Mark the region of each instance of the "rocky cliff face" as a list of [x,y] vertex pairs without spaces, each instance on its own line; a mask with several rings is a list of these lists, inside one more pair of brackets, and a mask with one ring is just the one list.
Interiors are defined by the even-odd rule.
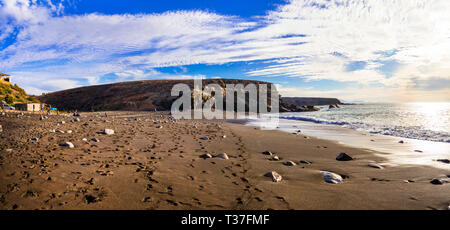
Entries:
[[324,105],[328,105],[343,104],[336,98],[324,98],[304,97],[282,97],[282,100],[284,103],[291,104],[299,106],[311,106]]
[[[71,89],[46,94],[38,97],[41,101],[63,110],[96,111],[116,110],[129,111],[151,111],[155,109],[162,110],[170,110],[173,101],[178,98],[170,96],[172,87],[176,84],[181,83],[187,84],[192,90],[194,85],[194,80],[148,80],[144,81],[125,82],[112,84],[91,86]],[[227,79],[208,79],[203,81],[203,86],[214,83],[219,85],[225,89],[226,84],[242,84],[245,86],[250,83],[257,84],[268,84],[268,98],[270,98],[270,87],[276,87],[272,84],[266,82],[258,81]],[[289,112],[296,109],[304,110],[305,108],[280,103],[281,110],[289,106]],[[248,102],[246,99],[246,108]]]

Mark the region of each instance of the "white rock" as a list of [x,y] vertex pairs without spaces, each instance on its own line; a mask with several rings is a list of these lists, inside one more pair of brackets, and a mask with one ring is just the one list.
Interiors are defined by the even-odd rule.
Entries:
[[283,163],[284,165],[289,166],[294,166],[297,164],[292,161],[287,161]]
[[228,136],[224,135],[223,134],[222,138],[226,138]]
[[225,153],[221,153],[215,156],[215,157],[223,159],[229,159],[228,155]]
[[271,178],[273,182],[280,182],[282,180],[282,176],[276,172],[274,171],[272,171],[267,173],[263,176],[269,177]]
[[54,133],[57,132],[53,129],[50,129],[49,131],[50,133]]
[[57,133],[66,133],[64,131],[60,130],[56,130]]
[[206,154],[204,154],[199,157],[206,159],[209,158],[212,158],[212,155],[208,153]]
[[60,143],[60,146],[72,148],[74,148],[74,147],[73,143],[69,142],[62,142],[64,143]]
[[97,138],[92,138],[91,140],[94,142],[99,142],[101,141]]
[[88,141],[87,138],[82,138],[82,142],[83,141],[87,142]]
[[115,133],[114,130],[110,129],[104,129],[103,134],[109,135],[113,135]]
[[374,168],[381,169],[385,168],[384,167],[375,163],[369,163],[368,166]]
[[72,132],[72,130],[67,130],[66,133],[71,134]]
[[279,161],[280,160],[278,156],[274,156],[270,159],[274,161]]
[[321,171],[322,175],[323,173],[324,179],[327,183],[331,183],[336,184],[342,182],[343,178],[339,175],[338,174],[326,171]]

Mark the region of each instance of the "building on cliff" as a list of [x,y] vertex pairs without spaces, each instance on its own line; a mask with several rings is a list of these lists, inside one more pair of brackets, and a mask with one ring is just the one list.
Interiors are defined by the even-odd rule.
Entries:
[[0,73],[0,81],[2,81],[2,82],[11,84],[11,76],[6,74]]

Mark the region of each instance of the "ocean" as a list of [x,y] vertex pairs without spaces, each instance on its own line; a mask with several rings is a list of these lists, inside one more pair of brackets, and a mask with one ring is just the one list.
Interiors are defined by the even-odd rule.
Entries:
[[375,134],[379,134],[414,139],[450,143],[450,103],[405,103],[403,104],[365,104],[343,105],[342,108],[330,109],[326,106],[319,106],[320,111],[313,112],[291,113],[280,113],[280,119],[297,120],[316,123],[336,125],[342,127]]

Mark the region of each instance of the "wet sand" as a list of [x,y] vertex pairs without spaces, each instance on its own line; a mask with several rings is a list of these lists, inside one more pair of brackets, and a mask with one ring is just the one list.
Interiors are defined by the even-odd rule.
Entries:
[[[38,115],[26,115],[8,114],[0,117],[3,130],[0,135],[0,209],[229,209],[432,209],[447,209],[450,203],[450,171],[424,166],[386,166],[386,160],[373,151],[345,146],[335,142],[273,130],[269,131],[221,120],[183,120],[173,121],[166,113],[108,112],[108,117],[102,117],[97,113],[83,113],[79,121],[72,122],[73,116],[51,115],[41,121]],[[340,184],[326,183],[320,171],[324,170],[340,174],[345,178]],[[274,182],[263,174],[276,170],[283,178],[281,182]],[[209,153],[213,156],[225,152],[230,159],[210,158],[203,159],[199,156]],[[343,151],[353,157],[353,161],[337,161],[336,156]],[[273,161],[263,151],[270,151],[279,157],[281,161]],[[434,178],[442,179],[443,185],[434,185],[429,182]],[[115,130],[113,136],[100,133],[106,128]],[[74,143],[74,148],[59,146],[62,141]],[[369,167],[368,163],[377,163],[386,167],[382,169]],[[296,166],[285,166],[284,161],[294,161]],[[93,142],[91,138],[98,138],[99,142]],[[65,132],[48,132],[53,129]],[[302,164],[301,159],[312,164]]]

